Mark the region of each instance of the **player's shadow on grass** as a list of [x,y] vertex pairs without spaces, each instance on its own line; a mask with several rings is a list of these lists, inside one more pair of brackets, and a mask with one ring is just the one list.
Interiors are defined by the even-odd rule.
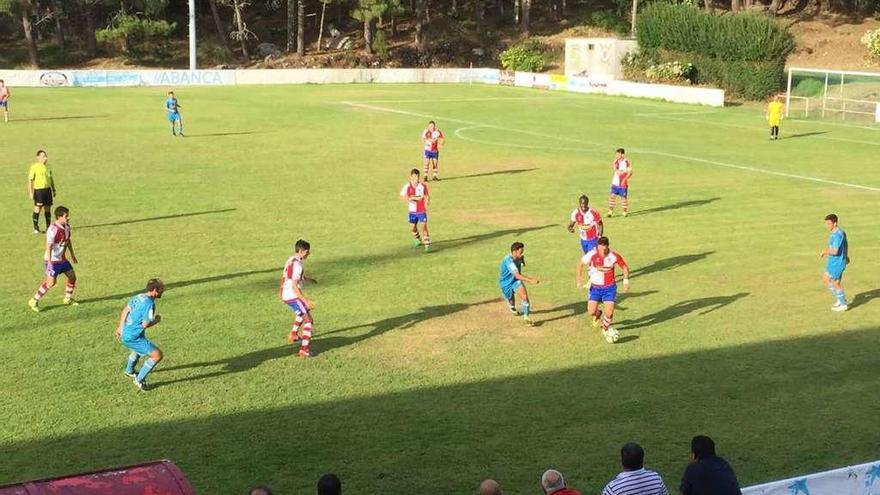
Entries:
[[643,276],[654,273],[681,267],[700,261],[715,253],[715,251],[708,251],[704,252],[686,255],[675,256],[658,260],[649,265],[638,268],[630,272],[630,276],[634,277],[639,276]]
[[[318,353],[328,352],[336,348],[347,347],[386,333],[392,330],[402,330],[409,329],[420,323],[433,319],[443,317],[466,310],[472,307],[492,303],[498,303],[498,298],[471,303],[456,303],[424,307],[410,313],[360,325],[351,326],[331,331],[323,335],[318,334],[313,349]],[[355,335],[335,336],[327,337],[325,336],[349,332],[365,328],[368,331]]]
[[294,355],[299,348],[289,345],[283,345],[270,348],[257,350],[246,354],[210,361],[199,362],[167,367],[158,366],[154,374],[158,374],[171,371],[199,368],[210,368],[222,365],[222,369],[196,375],[165,381],[151,383],[152,388],[157,388],[173,384],[207,379],[251,370],[266,362]]
[[821,135],[830,133],[827,131],[813,131],[811,132],[807,132],[795,134],[784,136],[780,139],[791,139]]
[[[562,313],[552,317],[548,318],[536,319],[535,326],[540,326],[554,321],[566,319],[586,314],[586,298],[582,300],[548,309],[533,311],[532,314],[538,315]],[[640,292],[618,293],[618,300],[615,306],[615,314],[620,310],[626,310],[625,301],[630,298],[637,298],[652,295],[660,292],[656,290],[649,290]]]
[[18,118],[14,119],[14,122],[38,122],[45,121],[68,120],[91,119],[107,118],[111,115],[82,115],[80,116],[68,116],[46,117],[35,117],[19,119]]
[[874,289],[874,290],[863,292],[855,295],[849,305],[850,309],[869,303],[871,300],[875,299],[880,298],[880,289]]
[[658,213],[666,211],[674,210],[705,205],[722,199],[719,197],[712,197],[714,198],[709,198],[687,201],[670,204],[633,212],[629,214],[630,217]]
[[480,234],[476,234],[464,237],[439,241],[432,244],[432,248],[438,248],[438,251],[451,249],[487,240],[510,235],[521,235],[528,232],[536,231],[559,226],[559,224],[549,224],[541,226],[499,230]]
[[237,132],[221,132],[215,133],[193,134],[187,134],[183,137],[188,138],[194,138],[217,137],[231,136],[244,135],[249,135],[261,133],[260,131],[241,131]]
[[525,169],[511,169],[465,175],[442,178],[440,182],[464,179],[479,178],[500,175],[512,175],[530,172],[536,170],[540,170],[537,168],[527,168]]
[[[229,280],[254,275],[281,272],[282,267],[275,267],[267,269],[254,270],[231,273],[183,281],[171,282],[165,282],[166,291],[190,286]],[[111,300],[118,300],[128,298],[144,291],[144,289],[139,289],[134,291],[116,294],[89,299],[80,300],[80,304],[92,303]]]
[[746,291],[728,296],[718,296],[701,298],[682,301],[671,306],[656,312],[639,318],[622,321],[617,326],[618,330],[630,330],[655,325],[696,312],[700,315],[704,315],[722,308],[736,301],[749,295]]
[[156,221],[179,218],[198,216],[236,211],[236,208],[227,208],[223,209],[212,210],[184,213],[135,219],[123,220],[112,222],[76,226],[77,230],[110,226],[114,226],[145,222]]

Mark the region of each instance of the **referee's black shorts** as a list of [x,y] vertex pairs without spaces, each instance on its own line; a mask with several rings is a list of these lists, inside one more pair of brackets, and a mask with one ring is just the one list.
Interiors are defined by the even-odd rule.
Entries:
[[53,199],[52,192],[51,188],[43,188],[41,189],[35,189],[33,198],[35,206],[40,205],[50,207],[53,203]]

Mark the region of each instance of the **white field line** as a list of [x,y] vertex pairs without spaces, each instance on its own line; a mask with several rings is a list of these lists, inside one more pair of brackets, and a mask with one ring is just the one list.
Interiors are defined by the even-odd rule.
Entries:
[[[880,188],[824,179],[808,176],[775,171],[766,169],[743,165],[699,158],[686,155],[682,155],[647,149],[635,149],[634,151],[646,154],[650,154],[728,168],[824,184],[834,185],[875,192],[880,192]],[[489,128],[566,141],[575,142],[579,144],[588,143],[592,145],[600,146],[600,144],[580,139],[569,138],[564,136],[549,134],[470,121],[459,119],[425,114],[349,101],[344,101],[340,103],[350,106],[375,111],[424,118],[434,118],[450,122],[456,122],[470,126],[475,126]]]
[[719,112],[715,110],[708,110],[704,111],[693,111],[671,112],[657,112],[637,113],[633,115],[640,117],[655,117],[659,118],[667,116],[688,115],[693,115],[714,114]]
[[502,147],[546,151],[546,150],[561,151],[590,152],[597,151],[598,147],[585,147],[581,148],[567,147],[545,146],[529,145],[514,143],[507,143],[490,141],[473,138],[465,135],[465,131],[488,127],[483,125],[476,125],[458,128],[454,132],[455,136],[463,140],[486,145]]
[[[695,123],[703,125],[708,125],[756,131],[757,126],[748,126],[736,124],[724,123],[698,119],[691,119],[679,117],[675,117],[667,116],[673,114],[637,114],[642,116],[674,121]],[[817,135],[809,137],[816,139],[826,140],[850,143],[863,144],[873,146],[880,146],[880,142],[868,141]],[[701,112],[691,112],[696,114]],[[686,113],[681,113],[681,115],[686,115]]]
[[550,100],[557,101],[564,98],[557,96],[524,96],[520,97],[484,97],[462,98],[418,99],[387,99],[361,100],[362,103],[430,103],[439,103],[475,102],[494,101],[528,100],[532,101],[539,100]]

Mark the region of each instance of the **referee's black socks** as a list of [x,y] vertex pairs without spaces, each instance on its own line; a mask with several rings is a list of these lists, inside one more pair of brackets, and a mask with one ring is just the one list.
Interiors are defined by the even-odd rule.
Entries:
[[50,211],[47,209],[44,213],[46,225],[47,230],[50,227],[51,223],[51,218]]

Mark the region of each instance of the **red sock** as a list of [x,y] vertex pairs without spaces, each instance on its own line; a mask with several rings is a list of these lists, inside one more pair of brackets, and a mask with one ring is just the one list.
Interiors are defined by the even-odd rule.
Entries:
[[72,298],[75,287],[75,282],[72,282],[68,281],[66,285],[64,297],[66,299],[70,299]]
[[48,290],[49,288],[44,284],[46,283],[42,283],[39,287],[36,293],[34,294],[33,299],[37,301],[41,300],[42,298]]
[[302,335],[301,348],[300,352],[309,352],[309,346],[312,335],[312,331],[313,327],[311,322],[307,322],[302,327]]

